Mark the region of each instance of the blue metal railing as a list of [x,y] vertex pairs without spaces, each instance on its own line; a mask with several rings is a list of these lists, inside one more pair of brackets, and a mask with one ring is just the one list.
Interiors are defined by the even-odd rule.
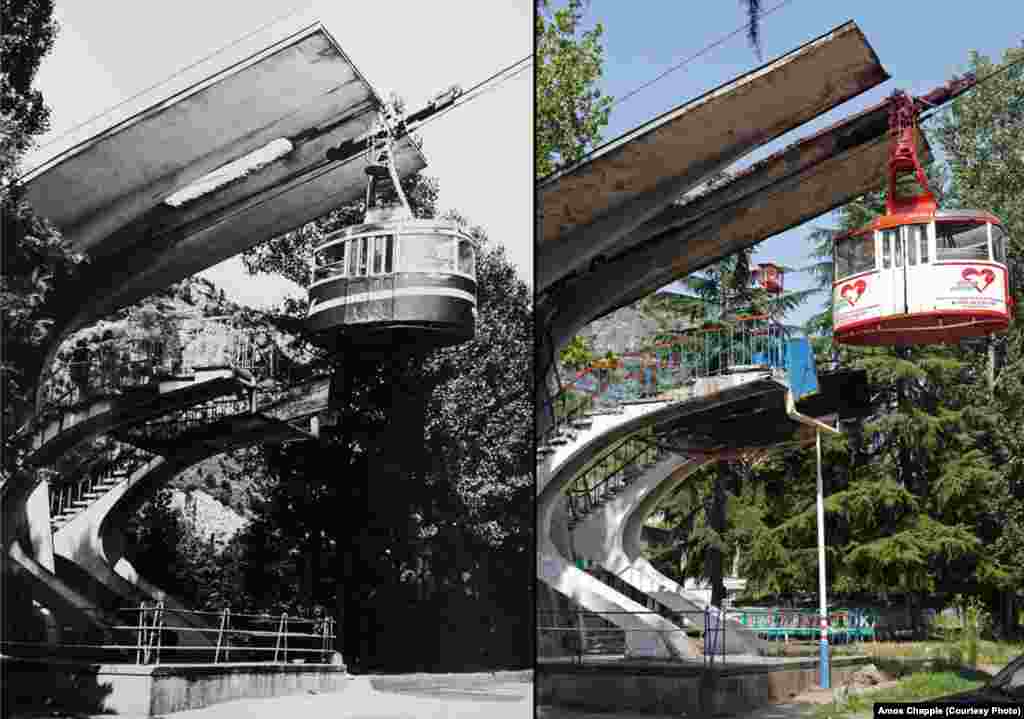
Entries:
[[[546,401],[546,409],[552,421],[542,440],[557,433],[562,427],[588,410],[616,406],[626,402],[665,398],[673,391],[704,377],[714,376],[741,368],[757,366],[786,371],[794,364],[794,358],[804,358],[804,350],[794,350],[793,342],[810,347],[806,338],[792,338],[788,329],[772,317],[765,315],[738,316],[734,321],[708,323],[677,334],[658,336],[652,349],[593,362],[579,371],[573,379],[563,384],[555,396]],[[798,363],[803,371],[807,363],[801,359]],[[804,381],[801,386],[817,385]]]

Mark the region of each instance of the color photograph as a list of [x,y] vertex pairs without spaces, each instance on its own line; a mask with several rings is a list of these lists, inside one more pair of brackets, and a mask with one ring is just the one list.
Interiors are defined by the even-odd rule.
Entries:
[[1024,444],[1022,325],[1018,315],[1024,242],[1024,52],[1020,3],[984,0],[953,14],[893,3],[738,2],[701,5],[538,0],[536,22],[536,183],[537,665],[538,716],[547,719],[670,717],[869,717],[919,702],[972,705],[935,710],[945,716],[1024,709]]

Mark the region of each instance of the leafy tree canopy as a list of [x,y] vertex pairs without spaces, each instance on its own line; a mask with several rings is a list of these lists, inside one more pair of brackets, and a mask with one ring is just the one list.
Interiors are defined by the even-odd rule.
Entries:
[[538,60],[536,78],[535,138],[536,170],[538,178],[548,175],[559,166],[575,162],[601,141],[600,129],[607,124],[612,100],[596,87],[602,73],[603,49],[600,42],[604,27],[598,22],[591,30],[582,31],[585,0],[569,0],[565,6],[553,11],[549,0],[538,0],[535,21],[536,52]]

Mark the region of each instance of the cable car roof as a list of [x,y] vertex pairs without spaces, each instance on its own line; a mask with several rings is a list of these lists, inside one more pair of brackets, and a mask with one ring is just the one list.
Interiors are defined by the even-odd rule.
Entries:
[[938,209],[933,212],[923,213],[915,213],[911,212],[879,216],[866,225],[852,230],[847,231],[835,236],[833,242],[838,242],[850,237],[883,229],[887,229],[909,224],[927,223],[933,220],[955,220],[989,222],[1003,227],[1003,222],[996,216],[987,210],[971,209]]
[[[95,288],[94,300],[67,323],[75,328],[270,238],[293,229],[361,196],[367,159],[362,151],[326,164],[326,150],[356,139],[372,128],[383,101],[320,22],[296,29],[279,27],[257,35],[173,78],[169,83],[72,132],[28,159],[32,167],[23,178],[28,199],[39,213],[53,221],[77,251],[87,251],[92,258],[85,281]],[[270,146],[278,152],[205,189],[193,184],[228,164],[257,154]],[[395,144],[397,170],[403,177],[426,167],[426,159],[408,137]],[[198,187],[189,200],[175,206],[165,200],[188,186]]]

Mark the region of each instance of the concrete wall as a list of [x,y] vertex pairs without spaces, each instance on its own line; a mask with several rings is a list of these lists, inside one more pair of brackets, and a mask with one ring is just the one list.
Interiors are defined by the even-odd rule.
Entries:
[[30,708],[43,697],[53,697],[60,709],[95,714],[114,714],[132,717],[146,717],[199,708],[234,699],[284,696],[292,694],[339,692],[351,687],[353,681],[343,665],[270,665],[248,664],[139,666],[135,665],[89,665],[21,660],[4,661],[5,681],[5,715],[10,715],[15,709]]
[[[537,667],[536,692],[538,705],[564,706],[603,712],[623,711],[698,716],[712,716],[748,711],[768,704],[785,702],[793,696],[817,685],[817,660],[790,660],[789,662],[763,666],[735,666],[706,670],[700,665],[680,666],[676,665],[634,666],[619,664],[608,666],[580,666],[541,664]],[[833,687],[847,682],[858,669],[869,661],[865,656],[832,660],[831,679]]]

